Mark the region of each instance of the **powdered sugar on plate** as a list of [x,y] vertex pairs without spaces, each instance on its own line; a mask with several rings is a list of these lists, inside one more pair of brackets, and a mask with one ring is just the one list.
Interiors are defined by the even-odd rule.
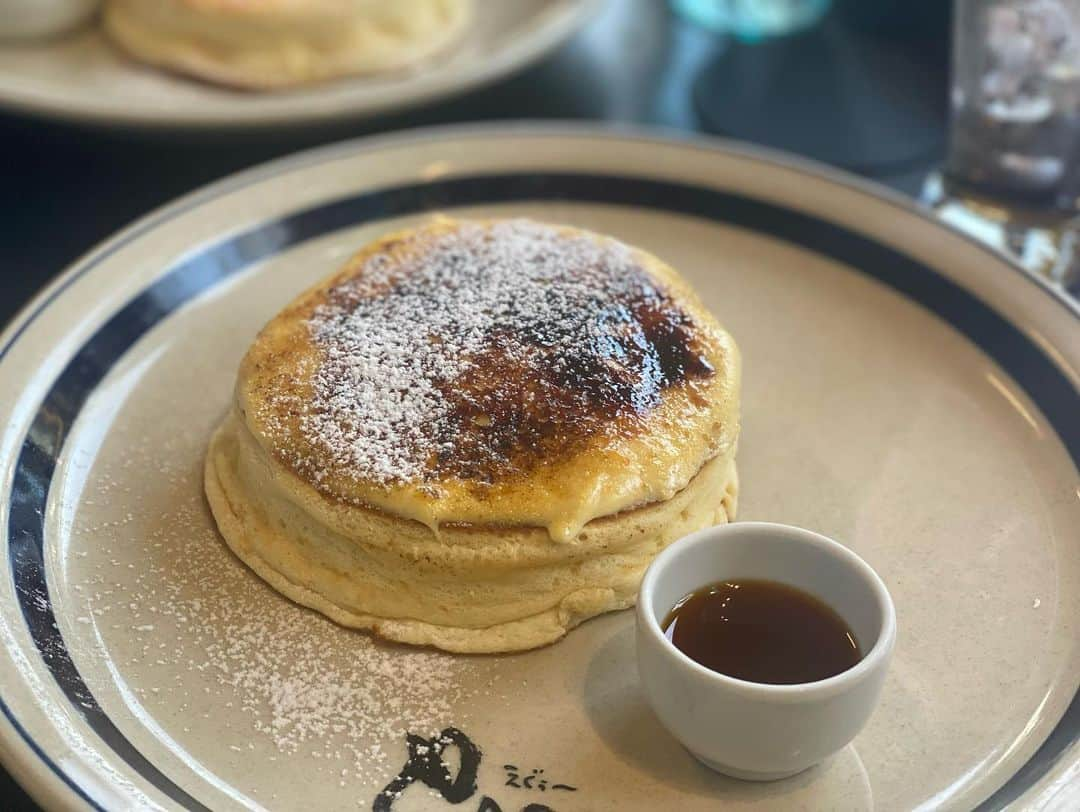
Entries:
[[[448,725],[468,722],[462,709],[478,696],[495,696],[492,678],[481,679],[470,661],[433,651],[382,644],[363,634],[342,628],[272,593],[236,561],[216,536],[199,497],[197,475],[163,470],[161,476],[189,497],[155,523],[158,528],[138,544],[138,568],[129,566],[133,548],[128,529],[132,520],[145,528],[148,516],[131,516],[129,521],[78,527],[76,532],[96,539],[95,567],[74,590],[83,604],[76,609],[75,623],[98,628],[96,634],[129,636],[131,660],[121,663],[126,671],[144,673],[136,689],[140,701],[151,708],[163,701],[188,717],[184,731],[202,725],[214,728],[222,746],[236,753],[270,750],[284,758],[298,753],[320,759],[343,780],[380,785],[400,767],[406,732],[432,737]],[[107,502],[111,491],[101,486],[96,495]],[[161,466],[148,452],[146,464]]]

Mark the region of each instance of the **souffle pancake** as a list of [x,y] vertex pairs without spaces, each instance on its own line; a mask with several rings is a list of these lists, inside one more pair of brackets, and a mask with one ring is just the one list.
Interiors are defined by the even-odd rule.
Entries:
[[284,88],[351,75],[380,73],[410,68],[441,52],[460,39],[471,21],[473,0],[105,0],[102,17],[103,28],[109,38],[127,54],[143,62],[216,83],[250,89]]
[[339,272],[303,294],[262,329],[240,366],[232,410],[211,440],[205,471],[206,494],[221,533],[238,556],[277,590],[347,626],[369,629],[385,639],[461,652],[507,652],[549,644],[589,617],[633,605],[642,572],[662,548],[688,533],[735,517],[740,360],[735,344],[676,271],[646,252],[599,234],[521,219],[472,221],[439,218],[417,228],[386,235],[364,248]]

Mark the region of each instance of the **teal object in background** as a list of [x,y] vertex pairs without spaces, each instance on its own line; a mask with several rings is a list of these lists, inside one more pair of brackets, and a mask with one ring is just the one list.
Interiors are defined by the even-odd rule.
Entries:
[[670,0],[673,9],[689,21],[719,33],[729,34],[741,40],[750,42],[797,32],[816,24],[830,8],[832,0]]

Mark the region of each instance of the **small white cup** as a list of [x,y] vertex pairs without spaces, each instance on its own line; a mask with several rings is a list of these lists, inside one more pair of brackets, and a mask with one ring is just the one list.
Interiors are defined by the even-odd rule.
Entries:
[[[704,529],[672,544],[655,559],[642,580],[637,605],[637,655],[639,672],[645,695],[662,723],[692,754],[709,767],[735,778],[763,781],[782,779],[809,768],[848,744],[866,723],[879,697],[896,638],[895,610],[885,585],[868,564],[843,545],[811,531],[779,524],[742,522]],[[769,579],[798,587],[822,599],[840,614],[854,632],[864,656],[855,666],[837,675],[815,682],[785,685],[755,683],[717,673],[692,660],[665,637],[661,624],[679,599],[705,585],[724,579]]]

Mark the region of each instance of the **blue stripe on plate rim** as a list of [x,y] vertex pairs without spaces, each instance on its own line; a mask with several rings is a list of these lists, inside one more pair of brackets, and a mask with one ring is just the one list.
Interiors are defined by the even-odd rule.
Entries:
[[[32,637],[51,675],[93,730],[142,777],[180,805],[194,810],[206,808],[163,774],[135,749],[102,711],[72,662],[55,622],[43,562],[45,505],[53,469],[67,432],[83,403],[111,367],[145,332],[176,309],[224,279],[301,242],[348,227],[412,213],[479,204],[561,200],[641,207],[692,215],[769,234],[844,263],[880,281],[935,313],[995,359],[1022,387],[1043,412],[1080,469],[1080,424],[1068,418],[1080,412],[1080,394],[1051,360],[1016,327],[963,288],[910,257],[841,226],[798,211],[737,194],[681,183],[625,175],[546,172],[524,172],[448,178],[374,190],[307,209],[257,226],[206,247],[176,264],[115,314],[83,345],[53,384],[31,424],[17,462],[10,499],[9,556],[19,602]],[[1045,775],[1080,736],[1080,691],[1060,721],[1035,754],[978,809],[1000,809]],[[70,283],[160,221],[155,216],[80,265],[37,301],[0,352],[1,359],[25,329]],[[72,790],[96,809],[102,808],[42,750],[0,697],[0,709],[36,755]],[[169,207],[161,218],[178,215],[185,208]],[[322,156],[339,152],[341,147],[315,151]],[[206,195],[195,195],[186,206],[196,206]],[[227,181],[208,190],[236,187]]]

